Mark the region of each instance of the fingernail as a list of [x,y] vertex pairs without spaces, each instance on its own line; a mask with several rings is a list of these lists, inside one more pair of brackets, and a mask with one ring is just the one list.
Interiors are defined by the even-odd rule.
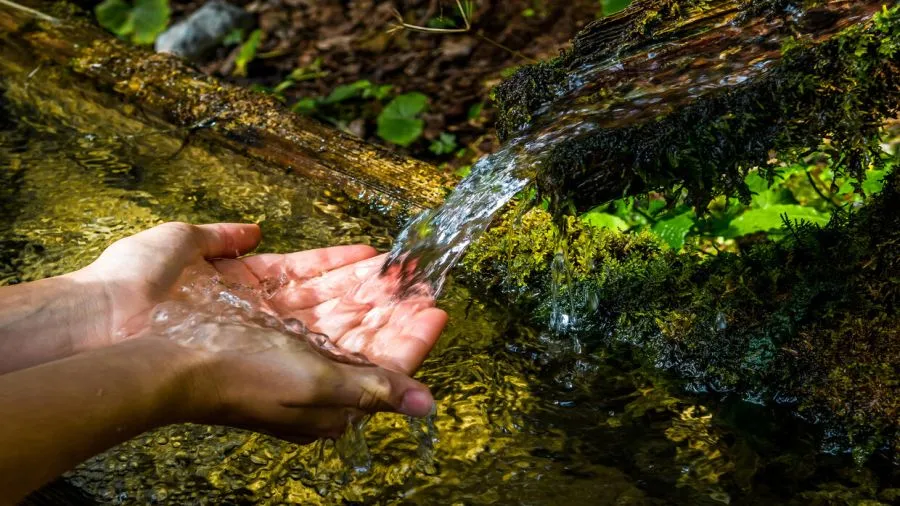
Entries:
[[403,396],[400,407],[400,413],[416,417],[423,417],[432,413],[434,408],[434,401],[430,393],[420,390],[408,390]]

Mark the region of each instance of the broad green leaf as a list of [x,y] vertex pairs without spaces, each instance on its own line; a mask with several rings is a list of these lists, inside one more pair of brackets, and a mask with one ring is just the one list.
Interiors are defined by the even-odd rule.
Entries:
[[483,111],[484,106],[484,102],[479,102],[471,105],[468,111],[468,119],[471,121],[477,120],[481,115]]
[[767,180],[755,172],[751,172],[745,179],[745,182],[753,194],[752,199],[752,206],[758,208],[765,208],[773,205],[784,204],[794,204],[796,201],[792,193],[786,188],[779,185],[777,181],[770,188]]
[[661,238],[671,247],[676,250],[680,250],[684,244],[686,236],[695,223],[694,211],[690,210],[667,219],[658,221],[653,225],[652,230],[655,234]]
[[582,218],[585,222],[594,227],[616,229],[623,231],[629,228],[628,224],[620,217],[604,212],[592,210],[584,214]]
[[780,230],[783,224],[782,215],[786,215],[790,221],[807,221],[819,225],[826,225],[830,218],[829,214],[820,212],[813,208],[796,205],[773,205],[763,209],[750,209],[731,221],[730,227],[724,236],[733,238],[758,232],[767,232]]
[[222,41],[222,45],[227,47],[228,46],[233,46],[239,44],[243,40],[244,32],[243,28],[234,28]]
[[134,7],[131,14],[133,26],[132,41],[138,44],[152,44],[158,35],[164,31],[169,21],[170,12],[168,0],[135,0]]
[[131,14],[132,6],[123,0],[106,0],[95,7],[95,14],[100,25],[111,32],[121,37],[129,35],[133,30],[133,20]]
[[324,100],[323,103],[328,104],[332,104],[342,102],[349,99],[359,97],[363,91],[373,86],[369,80],[360,80],[350,84],[337,86]]
[[255,57],[262,38],[262,31],[258,29],[253,31],[245,42],[241,46],[235,62],[235,68],[233,74],[236,76],[246,76],[247,66]]
[[424,128],[424,121],[417,117],[426,107],[428,98],[424,94],[412,92],[395,97],[385,108],[377,118],[378,129],[377,133],[384,140],[403,146],[408,146],[420,137]]

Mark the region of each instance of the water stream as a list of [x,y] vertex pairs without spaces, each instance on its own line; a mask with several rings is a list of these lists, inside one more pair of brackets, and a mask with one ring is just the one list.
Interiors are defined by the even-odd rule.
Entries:
[[[679,45],[662,44],[643,56],[625,54],[580,68],[532,123],[499,151],[480,160],[443,206],[418,216],[392,240],[393,226],[378,214],[348,207],[335,193],[215,147],[199,144],[182,149],[178,132],[150,132],[137,122],[106,124],[57,116],[16,104],[12,122],[0,126],[0,283],[25,282],[73,270],[91,261],[111,241],[168,220],[261,222],[265,238],[261,251],[285,252],[337,244],[367,243],[391,252],[385,270],[398,266],[406,276],[398,292],[428,291],[452,317],[448,330],[424,366],[420,379],[431,387],[438,402],[438,415],[419,423],[391,414],[357,422],[344,438],[304,447],[230,428],[183,425],[162,428],[128,442],[79,466],[62,480],[103,504],[219,504],[223,503],[302,504],[395,503],[412,504],[806,504],[837,491],[849,497],[874,500],[894,485],[884,472],[857,469],[848,455],[820,458],[802,421],[777,419],[776,413],[738,400],[726,402],[678,392],[653,370],[637,365],[623,349],[584,354],[578,343],[563,342],[532,326],[508,304],[454,283],[451,269],[502,209],[532,181],[557,143],[614,125],[647,120],[688,98],[739,84],[763,74],[776,57],[782,25],[733,26],[730,19],[695,35],[710,38],[706,53],[666,59],[671,67],[655,67],[663,52],[678,53]],[[274,319],[264,305],[278,285],[251,292],[202,272],[187,276],[181,298],[156,308],[153,329],[189,346],[266,348],[304,343],[336,360],[362,362],[296,321]],[[578,317],[564,299],[555,303],[554,330],[562,334]],[[745,51],[722,56],[722,47],[745,34],[771,39],[765,45],[744,44]],[[553,264],[556,291],[567,283],[566,251],[560,250]],[[662,90],[650,78],[674,72],[684,77]],[[621,83],[605,100],[585,100],[613,82]]]

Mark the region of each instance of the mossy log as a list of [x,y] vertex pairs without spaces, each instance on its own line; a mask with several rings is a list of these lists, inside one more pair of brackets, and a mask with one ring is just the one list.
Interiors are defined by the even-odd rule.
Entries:
[[[196,71],[174,57],[133,47],[108,35],[93,24],[88,16],[70,4],[45,2],[40,0],[21,0],[21,4],[39,14],[0,4],[0,77],[9,86],[28,87],[31,95],[50,102],[75,93],[81,101],[102,103],[110,113],[127,115],[183,129],[206,141],[221,144],[263,162],[325,183],[355,199],[382,207],[387,212],[413,212],[440,204],[452,182],[428,164],[404,157],[289,111],[274,98],[224,83]],[[70,100],[65,107],[79,107]]]
[[774,152],[783,159],[816,149],[830,153],[838,170],[858,176],[877,160],[879,125],[900,111],[900,24],[896,13],[888,13],[883,1],[826,0],[807,2],[784,0],[639,0],[623,13],[594,22],[574,38],[572,49],[553,61],[525,67],[494,91],[501,114],[498,129],[504,139],[519,135],[524,130],[571,117],[595,127],[587,134],[572,137],[554,146],[537,179],[539,189],[561,205],[572,202],[580,210],[623,196],[653,190],[687,189],[691,202],[702,210],[711,198],[723,193],[750,199],[743,177],[751,168],[760,167],[770,178],[778,166]]

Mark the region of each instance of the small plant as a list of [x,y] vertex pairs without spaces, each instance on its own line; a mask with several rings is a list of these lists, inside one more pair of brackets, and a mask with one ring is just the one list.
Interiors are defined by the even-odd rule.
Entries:
[[253,31],[243,43],[240,48],[235,63],[233,75],[243,77],[247,76],[247,67],[249,63],[255,59],[262,40],[262,31],[257,29]]
[[438,156],[453,153],[457,148],[456,136],[445,132],[440,134],[439,138],[433,141],[429,147],[429,151]]
[[601,6],[603,16],[607,16],[618,12],[625,9],[631,4],[632,0],[598,0]]
[[424,128],[424,121],[418,117],[427,107],[428,97],[420,93],[414,92],[396,96],[379,115],[377,119],[378,131],[378,136],[389,142],[403,146],[408,146],[422,135]]
[[101,26],[120,37],[131,41],[137,44],[152,44],[158,35],[164,31],[168,24],[170,16],[170,10],[168,0],[133,0],[133,4],[123,0],[105,0],[95,7],[95,14],[98,22]]

